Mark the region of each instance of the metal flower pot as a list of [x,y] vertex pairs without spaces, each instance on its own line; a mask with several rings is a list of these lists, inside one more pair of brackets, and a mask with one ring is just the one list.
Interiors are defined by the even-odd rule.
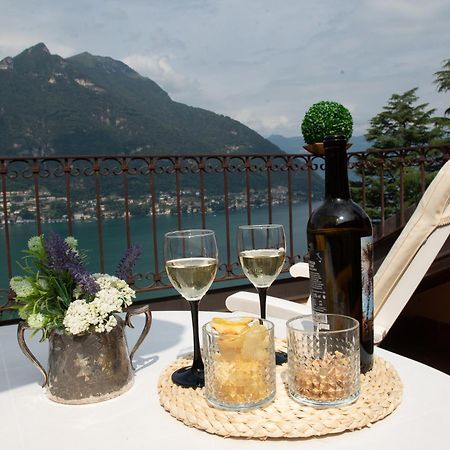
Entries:
[[[45,387],[48,398],[53,401],[66,404],[84,404],[100,402],[116,397],[130,389],[134,381],[132,358],[150,330],[152,318],[151,312],[148,305],[140,306],[133,305],[125,309],[127,313],[124,320],[116,314],[117,324],[110,332],[94,332],[81,335],[69,335],[58,332],[51,332],[49,336],[49,347],[48,370],[46,371],[30,350],[25,341],[25,331],[29,326],[24,322],[19,322],[17,334],[19,346],[23,352],[40,371],[44,377],[43,387]],[[132,315],[145,313],[145,326],[132,350],[128,351],[125,333],[125,326],[133,327],[130,320]]]

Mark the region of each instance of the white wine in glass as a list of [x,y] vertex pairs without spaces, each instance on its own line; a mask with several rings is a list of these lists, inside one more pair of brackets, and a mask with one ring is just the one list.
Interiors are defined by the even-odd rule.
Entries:
[[255,287],[260,288],[268,288],[278,276],[283,266],[285,257],[285,249],[257,249],[255,250],[248,250],[240,252],[239,257],[240,263],[245,274]]
[[[267,290],[279,275],[283,267],[286,253],[285,246],[285,235],[283,225],[268,224],[266,225],[246,225],[240,226],[238,230],[237,245],[239,260],[244,273],[257,290],[260,298],[260,312],[261,318],[266,319],[266,304]],[[283,364],[287,359],[287,355],[283,352],[276,352],[276,358],[277,364]]]
[[175,288],[186,300],[191,301],[199,300],[203,297],[210,287],[217,271],[217,258],[198,257],[196,258],[183,258],[166,261],[166,270],[170,281]]
[[199,341],[198,314],[199,303],[210,287],[216,275],[218,264],[218,251],[214,232],[210,230],[186,230],[173,232],[165,234],[164,251],[166,272],[172,285],[188,302],[191,310],[194,345],[194,356],[192,366],[179,369],[172,374],[172,380],[175,384],[185,387],[204,387],[204,367],[201,355]]

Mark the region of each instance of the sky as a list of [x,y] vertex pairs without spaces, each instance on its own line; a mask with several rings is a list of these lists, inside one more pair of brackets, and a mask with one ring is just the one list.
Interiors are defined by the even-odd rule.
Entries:
[[140,73],[156,81],[174,100],[233,117],[264,135],[279,134],[290,137],[299,135],[299,125],[308,107],[318,100],[337,100],[350,109],[355,122],[354,135],[364,134],[371,118],[379,112],[393,93],[400,93],[417,86],[421,101],[428,102],[441,114],[450,106],[450,93],[437,93],[433,73],[440,69],[443,60],[450,58],[450,6],[448,0],[315,0],[76,0],[0,0],[1,19],[0,36],[0,58],[12,56],[39,42],[44,42],[52,53],[67,57],[84,51],[121,60]]

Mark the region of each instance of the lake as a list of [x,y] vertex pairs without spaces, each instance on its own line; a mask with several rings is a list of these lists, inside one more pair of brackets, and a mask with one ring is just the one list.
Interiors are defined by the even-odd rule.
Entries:
[[[116,266],[126,249],[126,238],[125,223],[123,219],[112,219],[103,221],[103,229],[105,272],[114,273]],[[154,271],[152,226],[151,217],[132,217],[130,221],[131,239],[133,244],[139,244],[143,249],[142,255],[136,266],[135,271],[145,273]],[[73,226],[74,236],[78,239],[80,249],[88,249],[89,269],[93,271],[99,271],[99,260],[96,222],[74,222]],[[26,247],[28,239],[36,233],[36,223],[10,224],[10,234],[13,272],[15,276],[22,272],[15,262],[22,256],[21,251]],[[309,215],[307,204],[296,204],[292,205],[293,219],[294,254],[304,255],[306,251],[306,226]],[[226,223],[225,212],[206,214],[206,227],[215,230],[219,249],[220,262],[225,263],[227,259],[226,238]],[[157,217],[157,234],[159,261],[159,268],[161,272],[163,260],[162,252],[164,233],[177,229],[177,215],[162,215]],[[238,226],[247,222],[246,209],[231,211],[229,216],[230,226],[230,257],[232,262],[236,261],[236,237]],[[289,242],[289,209],[287,205],[274,205],[272,209],[272,222],[285,225],[288,255],[290,253]],[[182,219],[182,229],[201,228],[201,214],[183,214]],[[7,288],[8,280],[6,268],[6,255],[4,239],[0,239],[0,254],[4,256],[1,262],[0,288]],[[252,212],[252,224],[267,223],[268,219],[268,208],[254,208]],[[64,236],[67,234],[67,225],[63,223],[44,223],[42,226],[44,234],[52,230]],[[149,297],[168,295],[174,293],[168,290],[145,295]],[[224,283],[218,283],[216,287],[223,287]]]

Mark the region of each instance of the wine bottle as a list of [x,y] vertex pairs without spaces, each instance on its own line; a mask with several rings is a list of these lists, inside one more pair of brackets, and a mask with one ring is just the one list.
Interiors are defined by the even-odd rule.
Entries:
[[361,372],[365,373],[373,367],[373,252],[372,227],[370,219],[361,207],[351,200],[348,181],[347,164],[347,140],[341,136],[331,136],[324,139],[325,157],[325,201],[312,213],[307,226],[307,235],[309,255],[310,285],[314,319],[325,328],[326,314],[342,314],[355,318],[360,323],[360,350]]

